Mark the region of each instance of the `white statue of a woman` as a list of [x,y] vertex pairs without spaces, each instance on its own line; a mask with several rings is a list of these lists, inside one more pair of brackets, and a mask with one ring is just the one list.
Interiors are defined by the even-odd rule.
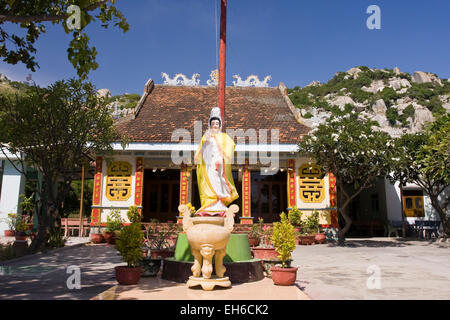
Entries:
[[212,216],[216,215],[223,216],[227,210],[227,206],[239,197],[234,184],[231,168],[231,160],[234,154],[235,142],[225,133],[221,132],[222,122],[220,110],[218,107],[214,107],[211,111],[210,117],[208,122],[209,128],[203,137],[195,155],[195,161],[197,164],[197,179],[201,202],[201,207],[196,213],[196,215],[205,216]]

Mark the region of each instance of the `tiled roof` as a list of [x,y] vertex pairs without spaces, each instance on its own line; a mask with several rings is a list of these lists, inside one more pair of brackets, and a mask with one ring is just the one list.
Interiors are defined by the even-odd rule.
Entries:
[[[217,88],[209,87],[193,87],[156,85],[144,101],[135,118],[118,123],[117,127],[120,133],[124,134],[133,142],[170,143],[173,130],[182,128],[187,129],[193,137],[194,131],[194,121],[203,121],[203,133],[208,127],[207,123],[212,107],[217,106]],[[268,129],[268,143],[270,143],[270,129],[279,129],[279,144],[296,144],[309,132],[310,128],[297,122],[279,88],[244,88],[226,87],[225,129],[255,129],[257,133],[259,129]]]

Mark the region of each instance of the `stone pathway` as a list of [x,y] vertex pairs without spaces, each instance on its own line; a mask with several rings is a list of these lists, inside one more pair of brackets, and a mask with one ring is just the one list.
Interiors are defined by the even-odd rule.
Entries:
[[394,239],[396,238],[373,238],[369,239],[348,239],[346,247],[337,247],[331,244],[306,246],[297,246],[293,256],[295,263],[299,267],[298,280],[304,292],[313,299],[337,299],[341,300],[354,299],[360,300],[367,299],[373,300],[384,299],[404,299],[408,300],[421,299],[450,299],[450,244],[425,241]]
[[[372,238],[368,239],[349,239],[346,247],[338,247],[332,244],[305,246],[297,246],[293,254],[294,265],[299,266],[297,285],[287,289],[287,299],[329,299],[408,299],[450,299],[450,243],[432,243],[428,241],[406,240],[387,238]],[[113,246],[84,244],[80,246],[73,242],[82,241],[80,238],[69,243],[75,246],[54,250],[48,253],[25,257],[14,261],[0,263],[0,299],[29,300],[53,299],[86,300],[96,297],[103,299],[133,299],[140,298],[163,299],[195,299],[202,291],[190,296],[182,294],[187,290],[184,286],[157,278],[143,280],[141,287],[137,286],[125,287],[117,285],[114,274],[114,266],[123,264]],[[224,298],[229,292],[234,300],[248,299],[248,292],[254,289],[255,294],[260,294],[262,299],[280,299],[282,288],[274,287],[269,278],[258,282],[235,286],[220,293]],[[66,282],[71,275],[66,272],[69,266],[79,267],[81,274],[81,289],[69,289]],[[107,296],[100,294],[108,290]],[[173,296],[179,292],[182,296]]]
[[[114,266],[122,264],[121,260],[113,246],[103,245],[91,245],[87,244],[56,249],[44,254],[39,254],[24,257],[8,262],[0,262],[0,299],[23,300],[51,300],[55,299],[76,300],[87,300],[93,297],[117,284],[114,273]],[[69,266],[79,267],[81,289],[69,289],[67,284],[68,280],[75,272],[67,273]],[[73,245],[83,239],[74,240],[67,243]],[[74,284],[73,280],[68,284]]]

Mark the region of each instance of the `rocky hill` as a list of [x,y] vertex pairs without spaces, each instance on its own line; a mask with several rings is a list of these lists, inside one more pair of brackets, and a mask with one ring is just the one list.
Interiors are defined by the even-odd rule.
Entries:
[[296,87],[288,90],[289,98],[299,110],[305,124],[313,128],[324,122],[327,117],[332,113],[343,115],[348,112],[359,113],[360,117],[374,120],[378,122],[381,130],[386,132],[393,136],[397,136],[407,132],[417,132],[421,130],[426,122],[432,121],[441,114],[450,112],[450,79],[439,79],[436,74],[417,71],[412,75],[401,71],[397,68],[392,69],[371,69],[364,66],[353,68],[345,72],[339,72],[326,84],[314,81],[303,88]]
[[[112,96],[108,89],[101,89],[97,91],[99,95],[108,99],[109,106],[112,115],[114,119],[119,119],[128,115],[134,112],[134,108],[137,104],[140,98],[139,94],[127,94]],[[10,80],[4,75],[0,73],[0,93],[7,93],[12,94],[24,92],[32,86],[26,82],[19,82]]]

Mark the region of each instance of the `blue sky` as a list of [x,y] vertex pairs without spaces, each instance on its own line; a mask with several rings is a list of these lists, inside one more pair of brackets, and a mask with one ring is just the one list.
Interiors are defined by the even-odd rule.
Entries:
[[[314,80],[326,82],[338,71],[345,71],[355,66],[362,65],[379,68],[391,68],[398,66],[400,70],[412,73],[417,70],[437,73],[440,78],[450,78],[450,19],[450,0],[432,0],[428,1],[408,0],[369,1],[361,0],[319,0],[311,1],[289,0],[228,0],[228,27],[227,82],[231,85],[232,75],[237,74],[244,78],[253,73],[262,78],[267,75],[272,75],[271,87],[283,81],[288,87],[303,86]],[[89,26],[87,30],[91,38],[91,44],[97,47],[99,68],[90,74],[90,80],[99,88],[109,88],[113,94],[132,93],[142,93],[144,85],[148,78],[154,79],[155,83],[162,83],[161,72],[165,72],[172,76],[177,73],[184,73],[190,78],[193,73],[200,73],[201,84],[206,84],[211,70],[216,69],[216,49],[215,0],[118,0],[117,5],[127,18],[131,29],[125,34],[116,28],[102,29],[98,23]],[[47,33],[39,39],[37,59],[41,67],[32,76],[39,85],[47,85],[57,80],[75,76],[75,71],[67,59],[66,49],[70,39],[60,26],[48,24]],[[22,64],[10,65],[0,62],[0,72],[15,80],[23,81],[30,72]],[[369,30],[366,26],[366,21],[370,15],[366,13],[367,6],[377,4],[381,10],[381,30]]]

